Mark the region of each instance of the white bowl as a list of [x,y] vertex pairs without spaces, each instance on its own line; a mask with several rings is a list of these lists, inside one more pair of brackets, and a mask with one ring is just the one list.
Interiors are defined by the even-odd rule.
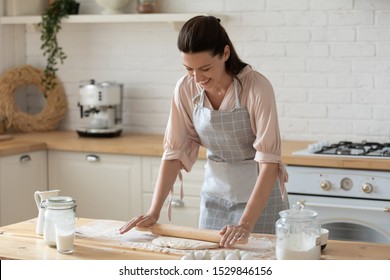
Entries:
[[130,0],[96,0],[96,1],[99,5],[100,6],[104,8],[104,9],[102,12],[102,14],[120,14],[124,13],[123,9],[127,6]]
[[321,250],[324,250],[327,244],[328,239],[329,235],[329,230],[325,228],[321,228]]

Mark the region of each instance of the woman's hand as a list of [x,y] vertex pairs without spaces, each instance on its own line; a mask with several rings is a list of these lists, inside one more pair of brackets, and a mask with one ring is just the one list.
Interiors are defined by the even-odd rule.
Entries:
[[246,244],[250,235],[250,231],[243,226],[241,225],[235,225],[233,226],[224,226],[222,230],[218,233],[223,236],[222,237],[220,241],[220,245],[224,247],[232,247],[235,243],[242,244]]
[[151,226],[157,222],[159,217],[154,216],[150,214],[146,214],[148,215],[142,215],[138,217],[136,217],[127,222],[126,224],[119,229],[120,234],[123,234],[127,232],[133,228],[137,226],[140,227],[147,227]]

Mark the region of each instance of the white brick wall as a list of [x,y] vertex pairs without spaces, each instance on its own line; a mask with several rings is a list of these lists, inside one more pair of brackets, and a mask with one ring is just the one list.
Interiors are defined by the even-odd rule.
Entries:
[[[276,96],[283,139],[326,140],[370,140],[390,142],[390,0],[252,0],[248,1],[234,0],[160,0],[161,12],[183,12],[225,14],[228,18],[223,23],[242,58],[267,76],[274,85]],[[80,125],[77,104],[78,87],[80,80],[93,78],[97,80],[114,80],[125,83],[124,120],[125,130],[130,132],[163,133],[169,110],[172,92],[177,79],[185,73],[176,46],[177,32],[170,23],[157,24],[149,23],[144,24],[130,23],[126,24],[79,24],[65,25],[61,32],[60,41],[68,55],[66,62],[60,69],[59,75],[65,85],[70,107],[68,115],[60,127],[67,129],[73,129]],[[27,63],[44,67],[40,49],[39,34],[28,28],[27,35]],[[99,11],[94,0],[83,0],[81,4],[83,14]],[[134,12],[135,3],[131,3],[128,12]]]

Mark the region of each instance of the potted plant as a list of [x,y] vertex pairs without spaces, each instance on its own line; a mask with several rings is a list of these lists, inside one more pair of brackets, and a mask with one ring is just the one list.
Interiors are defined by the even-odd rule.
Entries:
[[63,63],[67,56],[63,50],[58,44],[57,35],[61,28],[61,22],[63,18],[67,18],[71,14],[78,14],[79,3],[74,0],[56,0],[50,2],[49,6],[42,15],[42,19],[38,26],[41,28],[41,39],[42,43],[41,48],[43,51],[43,55],[47,58],[47,63],[44,72],[45,73],[43,81],[42,81],[46,89],[52,89],[55,85],[55,81],[58,62]]

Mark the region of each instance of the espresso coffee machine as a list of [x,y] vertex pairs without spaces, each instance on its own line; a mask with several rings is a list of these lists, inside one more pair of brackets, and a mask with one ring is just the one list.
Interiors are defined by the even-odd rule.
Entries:
[[89,81],[82,82],[79,88],[79,100],[78,105],[80,108],[80,114],[81,118],[87,117],[91,117],[90,121],[88,125],[77,129],[78,136],[89,137],[115,137],[120,135],[122,131],[122,109],[123,85],[113,82],[106,82],[96,83],[94,79]]

